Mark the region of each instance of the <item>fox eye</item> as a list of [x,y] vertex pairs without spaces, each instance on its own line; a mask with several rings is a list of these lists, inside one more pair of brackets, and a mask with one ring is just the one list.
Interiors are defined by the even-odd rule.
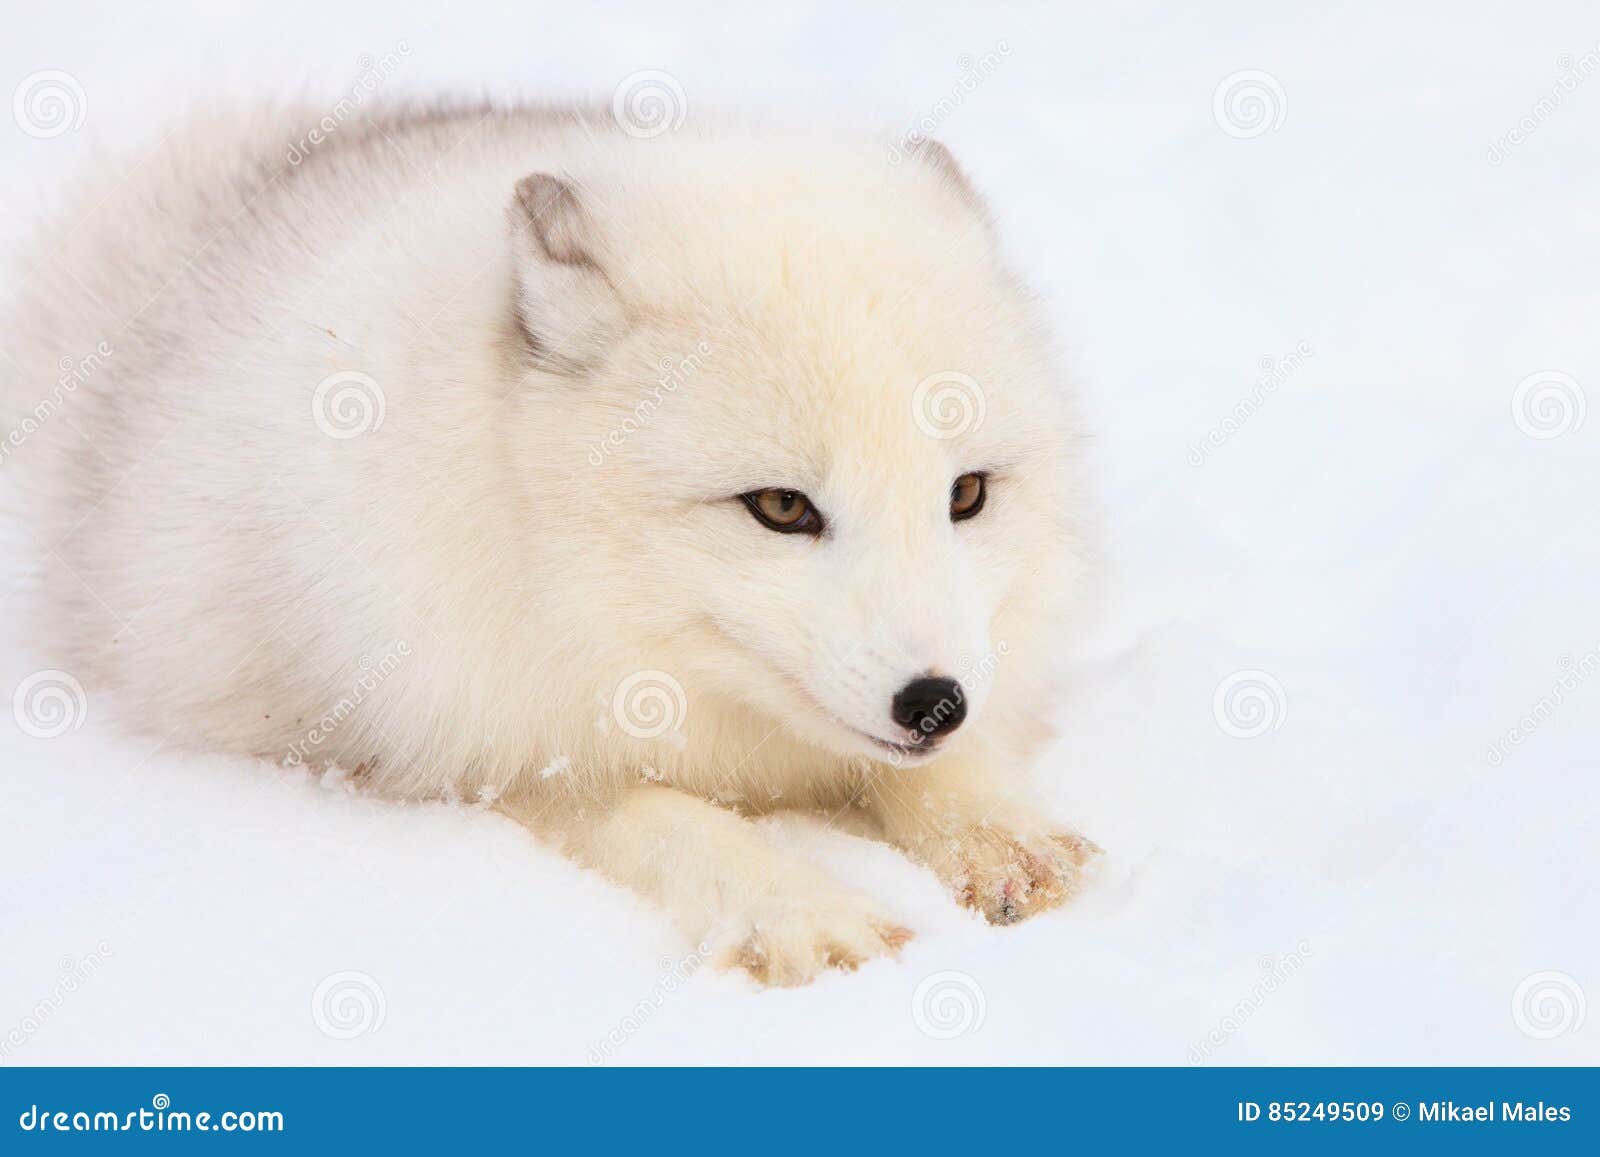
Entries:
[[745,493],[740,496],[755,517],[768,528],[781,533],[793,533],[820,534],[823,526],[821,517],[806,495],[794,490],[774,488]]
[[986,496],[986,476],[981,473],[967,473],[958,477],[952,485],[950,500],[950,514],[952,521],[961,521],[975,516],[983,507]]

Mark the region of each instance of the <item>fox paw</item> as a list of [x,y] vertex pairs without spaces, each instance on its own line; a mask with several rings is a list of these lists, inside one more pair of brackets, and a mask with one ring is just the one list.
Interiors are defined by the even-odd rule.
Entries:
[[788,987],[809,983],[825,969],[853,970],[871,958],[895,955],[914,933],[873,909],[866,901],[847,895],[816,899],[776,898],[760,901],[719,937],[721,947],[715,957],[718,968],[743,970],[763,985]]
[[1025,837],[1000,829],[981,825],[955,838],[944,873],[959,902],[981,913],[989,923],[999,925],[1013,924],[1070,900],[1081,889],[1102,849],[1086,838],[1071,832],[1054,832]]

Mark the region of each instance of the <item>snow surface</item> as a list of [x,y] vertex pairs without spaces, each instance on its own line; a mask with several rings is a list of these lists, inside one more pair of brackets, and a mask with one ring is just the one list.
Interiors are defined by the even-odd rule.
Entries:
[[[1012,252],[1045,296],[1096,434],[1095,473],[1106,538],[1092,623],[1074,647],[1063,742],[1040,772],[1053,804],[1111,851],[1102,880],[1072,908],[1013,929],[991,929],[953,907],[932,878],[883,847],[800,816],[769,822],[770,832],[892,903],[920,934],[900,959],[782,992],[683,963],[691,948],[658,913],[474,806],[384,804],[337,781],[222,759],[181,758],[116,732],[92,695],[83,728],[49,740],[24,735],[0,707],[0,1063],[590,1063],[613,1030],[607,1063],[1600,1063],[1600,939],[1596,887],[1600,676],[1575,677],[1600,657],[1600,412],[1550,438],[1530,437],[1513,415],[1517,385],[1541,371],[1564,372],[1599,410],[1600,78],[1593,6],[1525,4],[1499,18],[1446,4],[1349,4],[1321,14],[1263,2],[1226,16],[1133,4],[938,11],[922,3],[674,13],[665,5],[274,1],[159,11],[121,4],[28,5],[7,17],[0,82],[60,68],[82,84],[86,117],[77,131],[37,140],[0,121],[0,241],[16,242],[100,141],[136,159],[187,104],[294,89],[332,103],[359,73],[358,56],[410,47],[392,92],[601,93],[641,68],[670,71],[689,105],[856,111],[908,127],[929,116],[992,199]],[[1253,137],[1224,133],[1213,110],[1218,83],[1240,70],[1266,70],[1282,89],[1282,123]],[[1226,734],[1213,709],[1219,685],[1240,670],[1270,674],[1264,721],[1243,714]],[[1299,362],[1223,442],[1189,459],[1275,360]],[[5,547],[2,623],[17,627],[31,562]],[[1567,676],[1575,685],[1502,760],[1488,752]],[[0,652],[5,697],[49,655]],[[938,104],[987,53],[1000,61],[956,106]]]

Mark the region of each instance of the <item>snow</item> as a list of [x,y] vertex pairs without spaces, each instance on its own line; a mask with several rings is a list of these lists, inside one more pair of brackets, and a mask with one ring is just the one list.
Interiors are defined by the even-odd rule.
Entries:
[[[1140,6],[940,10],[921,4],[675,14],[662,4],[528,5],[275,2],[164,12],[101,4],[19,10],[0,49],[0,79],[62,69],[82,85],[85,123],[52,139],[0,132],[0,242],[16,243],[97,141],[137,154],[186,103],[295,89],[330,102],[350,88],[360,56],[408,45],[393,90],[599,94],[644,68],[671,73],[689,105],[866,111],[894,125],[930,118],[991,198],[1015,259],[1040,289],[1086,403],[1102,529],[1098,590],[1072,653],[1063,742],[1039,771],[1050,804],[1110,850],[1101,880],[1069,910],[997,930],[956,909],[930,876],[852,830],[796,816],[766,822],[769,833],[885,899],[919,934],[900,959],[772,993],[711,969],[659,913],[537,844],[482,802],[396,806],[335,776],[175,754],[115,730],[107,706],[57,681],[67,730],[49,739],[23,733],[0,708],[0,1063],[1600,1063],[1600,925],[1596,873],[1600,631],[1600,413],[1579,422],[1578,400],[1600,406],[1600,226],[1596,34],[1588,5],[1531,3],[1501,22],[1438,3],[1351,5],[1325,15],[1257,4],[1226,16]],[[1224,78],[1253,70],[1266,121],[1219,121],[1213,101]],[[3,629],[26,616],[29,559],[4,546]],[[4,698],[49,661],[8,642],[0,656]],[[964,57],[986,74],[955,103]]]

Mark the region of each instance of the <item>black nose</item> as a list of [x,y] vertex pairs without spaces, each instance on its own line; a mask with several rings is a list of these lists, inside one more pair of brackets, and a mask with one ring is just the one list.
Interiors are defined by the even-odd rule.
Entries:
[[929,738],[946,734],[960,726],[967,714],[963,689],[957,681],[940,677],[922,677],[909,682],[893,699],[892,714],[895,721],[904,728]]

